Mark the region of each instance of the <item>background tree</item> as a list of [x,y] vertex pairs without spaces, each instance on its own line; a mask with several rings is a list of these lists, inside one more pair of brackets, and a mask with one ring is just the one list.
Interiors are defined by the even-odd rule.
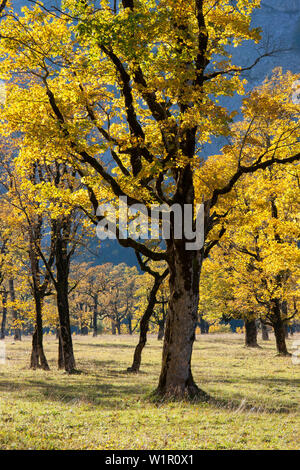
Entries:
[[[234,115],[217,103],[219,95],[231,96],[243,92],[242,68],[233,63],[227,48],[230,44],[239,45],[245,40],[259,40],[259,31],[250,27],[252,10],[261,2],[242,0],[233,4],[230,0],[214,1],[163,1],[153,5],[143,0],[135,4],[130,0],[125,0],[114,10],[104,1],[96,11],[87,3],[65,2],[66,11],[54,17],[38,4],[32,10],[24,9],[22,18],[10,13],[2,23],[1,60],[1,75],[8,80],[18,78],[9,86],[8,101],[5,118],[13,128],[25,133],[28,140],[47,158],[60,159],[63,154],[80,173],[89,190],[94,213],[104,200],[126,195],[129,206],[142,203],[150,210],[152,202],[196,206],[195,179],[198,169],[206,187],[198,200],[204,195],[205,215],[205,247],[188,251],[185,246],[192,241],[186,234],[179,240],[174,237],[175,221],[171,219],[171,237],[165,250],[153,250],[145,243],[129,238],[117,237],[123,246],[129,246],[154,261],[167,261],[169,272],[170,295],[161,373],[157,392],[162,395],[189,396],[202,395],[192,378],[191,359],[196,324],[198,319],[199,279],[203,260],[223,232],[224,215],[215,209],[220,198],[230,193],[241,177],[274,164],[292,163],[300,159],[297,131],[290,123],[295,118],[297,106],[290,106],[288,115],[273,127],[268,149],[258,146],[250,152],[250,141],[238,154],[224,149],[221,178],[210,178],[214,171],[220,171],[218,164],[211,170],[204,162],[203,146],[213,137],[231,135],[230,123]],[[273,100],[273,108],[264,107],[272,118],[288,102],[288,95],[280,94],[280,103]],[[28,98],[29,123],[21,111],[20,96]],[[108,166],[107,155],[111,155],[113,170]],[[285,91],[291,86],[291,75],[285,84]],[[77,43],[75,48],[73,31],[76,35]]]

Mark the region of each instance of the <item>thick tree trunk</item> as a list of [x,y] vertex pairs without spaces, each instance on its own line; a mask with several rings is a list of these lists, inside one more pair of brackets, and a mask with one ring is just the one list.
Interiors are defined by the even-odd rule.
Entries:
[[111,327],[112,335],[116,335],[116,324],[114,320],[111,320]]
[[118,333],[118,335],[121,335],[121,325],[120,320],[117,320],[116,322],[116,326]]
[[57,329],[58,339],[58,369],[64,369],[64,358],[63,354],[62,341],[60,331],[60,329]]
[[143,348],[145,347],[147,340],[147,335],[149,328],[149,321],[152,315],[153,311],[156,301],[156,295],[160,286],[162,280],[160,276],[156,276],[153,286],[151,290],[146,309],[142,316],[140,323],[140,330],[139,341],[135,349],[133,361],[132,366],[127,369],[128,372],[139,372],[141,363],[141,359]]
[[[15,295],[14,281],[13,279],[9,279],[9,286],[10,298],[13,303],[16,301]],[[21,332],[20,328],[16,326],[14,329],[15,333],[14,334],[14,340],[21,341]],[[13,321],[16,322],[18,321],[18,314],[16,309],[14,308],[16,307],[12,307],[12,313]]]
[[276,342],[276,344],[278,355],[283,356],[288,356],[292,355],[287,350],[286,342],[285,325],[282,319],[281,312],[280,304],[278,300],[276,299],[273,304],[272,310],[273,312],[273,326]]
[[263,341],[268,341],[269,339],[269,335],[268,330],[266,325],[261,321],[262,338]]
[[35,326],[34,332],[32,336],[32,346],[30,362],[30,368],[34,369],[35,371],[38,367],[39,369],[39,357],[38,352],[37,333],[37,329]]
[[44,370],[50,370],[44,351],[43,344],[43,338],[42,315],[42,311],[41,300],[38,295],[37,299],[35,295],[36,311],[36,322],[35,329],[33,334],[32,343],[32,349],[30,367],[33,369],[40,367]]
[[1,340],[5,339],[6,324],[7,314],[7,293],[5,289],[2,293],[2,318],[1,325],[0,338]]
[[157,394],[167,398],[171,397],[178,398],[207,396],[204,392],[200,391],[195,383],[192,375],[191,366],[192,349],[195,338],[195,330],[198,318],[199,284],[200,273],[202,262],[201,257],[199,252],[185,250],[185,240],[174,240],[169,243],[169,262],[168,262],[170,277],[169,276],[170,295],[163,350],[162,367],[158,385]]
[[64,366],[65,370],[69,373],[74,372],[76,367],[75,362],[70,324],[69,308],[68,295],[68,284],[67,279],[63,279],[58,273],[58,279],[56,288],[57,294],[57,305],[59,317],[60,325],[60,337],[63,356]]
[[257,332],[256,321],[254,320],[247,320],[246,318],[245,323],[245,346],[248,347],[252,347],[256,348],[260,346],[258,344],[257,341]]
[[276,345],[277,349],[279,355],[284,356],[289,356],[290,354],[287,349],[286,343],[285,338],[286,340],[284,326],[281,322],[277,322],[273,324],[274,332],[276,341]]

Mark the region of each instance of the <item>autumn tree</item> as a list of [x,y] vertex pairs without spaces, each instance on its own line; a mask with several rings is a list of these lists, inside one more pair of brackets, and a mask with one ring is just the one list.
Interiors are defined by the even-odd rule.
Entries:
[[[198,315],[199,281],[203,260],[223,232],[224,214],[215,209],[221,198],[229,194],[243,175],[266,169],[273,164],[293,163],[300,159],[297,133],[284,131],[285,119],[271,132],[269,148],[256,147],[251,153],[248,147],[229,159],[225,148],[223,162],[214,168],[222,173],[223,179],[213,178],[205,171],[203,148],[215,136],[230,136],[233,115],[218,103],[219,95],[232,96],[243,91],[242,71],[251,68],[253,64],[242,67],[233,63],[227,46],[238,46],[245,40],[259,41],[259,30],[250,28],[252,10],[259,6],[259,0],[185,1],[164,0],[157,2],[124,0],[113,7],[103,0],[96,9],[87,2],[65,0],[62,11],[52,14],[41,4],[24,10],[20,17],[10,11],[1,25],[0,75],[8,81],[8,97],[5,116],[11,127],[25,133],[29,142],[38,147],[45,158],[68,159],[80,173],[89,191],[95,219],[97,210],[104,201],[127,197],[128,207],[142,203],[148,216],[153,204],[178,205],[182,211],[187,204],[192,208],[193,230],[177,239],[174,217],[170,220],[170,238],[156,251],[149,244],[131,237],[124,238],[116,226],[116,233],[121,246],[130,247],[154,261],[164,261],[168,264],[170,293],[161,372],[157,392],[165,396],[203,395],[195,383],[191,371],[191,357]],[[195,240],[196,212],[195,177],[198,170],[206,187],[197,201],[204,203],[204,246],[187,247]],[[20,113],[24,96],[27,100],[26,113],[30,112],[30,122]]]

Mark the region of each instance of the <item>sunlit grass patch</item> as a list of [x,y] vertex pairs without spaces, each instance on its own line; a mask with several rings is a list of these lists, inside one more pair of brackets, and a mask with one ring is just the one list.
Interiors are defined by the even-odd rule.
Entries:
[[300,367],[293,365],[290,358],[277,358],[273,339],[264,345],[260,351],[243,348],[243,337],[239,335],[217,334],[199,337],[195,344],[193,356],[193,372],[197,384],[212,397],[207,403],[154,403],[147,398],[156,387],[159,375],[162,343],[152,336],[144,352],[141,374],[129,374],[125,371],[130,364],[137,338],[126,336],[74,337],[74,347],[79,375],[68,375],[56,369],[57,343],[54,338],[45,337],[45,350],[51,368],[49,372],[28,370],[31,341],[26,338],[20,343],[7,339],[7,363],[0,366],[0,449],[298,449],[300,442]]

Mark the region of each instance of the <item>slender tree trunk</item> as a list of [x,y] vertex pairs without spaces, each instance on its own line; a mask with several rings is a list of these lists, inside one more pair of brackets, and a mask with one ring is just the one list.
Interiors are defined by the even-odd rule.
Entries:
[[111,327],[112,335],[116,335],[116,324],[114,320],[111,320]]
[[98,299],[96,295],[94,301],[93,318],[93,337],[97,337],[98,332],[97,325],[98,312],[97,309]]
[[268,341],[269,339],[269,335],[268,330],[266,325],[261,321],[262,338],[263,341]]
[[256,321],[254,320],[247,320],[246,318],[245,323],[245,346],[248,347],[252,347],[256,348],[260,346],[258,344],[257,341],[257,332]]
[[159,329],[157,338],[158,340],[162,340],[164,336],[165,332],[165,322],[166,321],[162,320],[158,322]]
[[31,240],[30,247],[30,253],[31,269],[33,284],[33,294],[35,305],[36,319],[35,323],[35,327],[32,339],[32,350],[30,363],[30,367],[33,369],[40,367],[44,370],[49,370],[49,366],[44,352],[43,343],[43,335],[42,312],[42,292],[45,293],[45,290],[40,289],[39,262],[36,256],[36,251],[33,243]]
[[289,356],[292,355],[288,352],[286,344],[285,326],[283,321],[282,321],[280,305],[279,301],[275,300],[273,304],[273,325],[276,342],[276,344],[278,355],[283,356]]
[[121,335],[121,324],[119,318],[116,323],[117,331],[118,331],[118,335]]
[[156,276],[154,283],[149,296],[148,303],[146,309],[143,314],[140,323],[140,328],[139,341],[135,349],[133,361],[132,366],[127,369],[128,372],[139,372],[141,363],[141,359],[143,348],[145,347],[147,340],[147,335],[149,328],[149,321],[152,315],[153,311],[156,301],[156,295],[160,286],[162,279],[160,276]]
[[132,315],[128,315],[127,319],[128,321],[128,331],[131,336],[132,334]]
[[2,293],[2,316],[1,327],[0,338],[1,340],[5,339],[6,324],[7,314],[7,292],[5,289]]
[[[9,279],[9,287],[10,297],[12,302],[15,302],[16,299],[15,294],[14,281],[13,279]],[[14,336],[14,340],[21,341],[21,331],[19,327],[15,327],[14,330],[15,331]],[[16,309],[14,308],[16,307],[12,307],[12,315],[14,322],[17,322],[18,320],[18,314]]]
[[173,240],[168,242],[169,258],[168,256],[170,295],[163,350],[162,367],[158,385],[157,394],[166,398],[171,397],[179,398],[201,396],[207,395],[200,390],[195,383],[192,375],[191,366],[192,349],[195,338],[195,332],[198,316],[199,288],[199,281],[202,262],[201,256],[199,252],[185,250],[185,240]]

